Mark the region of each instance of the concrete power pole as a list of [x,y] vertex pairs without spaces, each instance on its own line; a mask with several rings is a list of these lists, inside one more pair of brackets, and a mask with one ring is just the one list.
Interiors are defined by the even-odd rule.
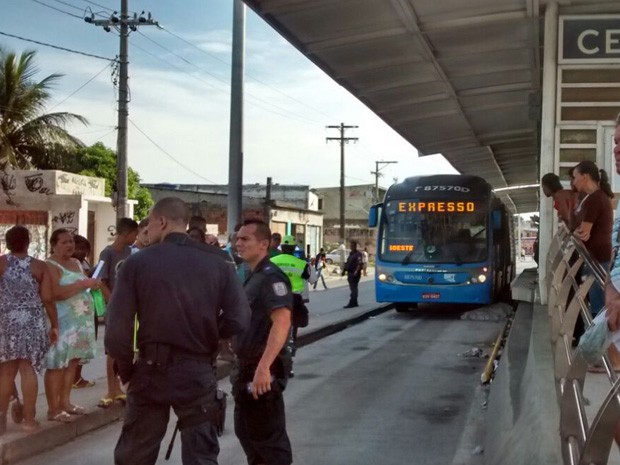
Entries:
[[341,154],[340,191],[340,239],[341,243],[344,243],[346,239],[345,228],[345,153],[344,148],[346,143],[350,141],[357,141],[358,137],[345,137],[345,131],[348,129],[358,128],[358,126],[345,125],[342,123],[336,126],[335,125],[325,126],[330,129],[337,129],[341,132],[339,137],[327,137],[325,141],[336,141],[340,142]]
[[129,216],[128,199],[128,167],[127,146],[129,91],[128,80],[128,39],[130,31],[137,31],[137,26],[159,26],[158,22],[152,19],[150,13],[145,17],[143,12],[139,17],[136,13],[130,19],[128,9],[128,0],[121,0],[121,7],[120,18],[117,16],[118,12],[113,12],[109,19],[99,20],[93,14],[84,18],[87,23],[102,27],[106,32],[110,32],[113,27],[120,30],[119,76],[118,116],[117,139],[117,158],[116,203],[117,219]]
[[378,183],[379,181],[379,177],[383,175],[380,173],[381,169],[390,164],[394,164],[399,163],[396,161],[375,161],[376,167],[375,171],[370,172],[375,175],[375,184],[374,203],[378,203],[380,201],[379,196],[379,187]]
[[227,227],[229,236],[233,232],[235,226],[242,220],[243,160],[243,91],[244,69],[245,37],[245,5],[242,0],[234,0],[233,12],[231,90],[230,132],[229,137],[229,179]]

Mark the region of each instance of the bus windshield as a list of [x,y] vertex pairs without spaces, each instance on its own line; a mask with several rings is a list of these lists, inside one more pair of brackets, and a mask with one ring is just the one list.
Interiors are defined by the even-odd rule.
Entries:
[[488,201],[461,199],[412,199],[390,201],[385,204],[380,237],[380,260],[391,262],[406,263],[473,263],[485,261],[487,254]]

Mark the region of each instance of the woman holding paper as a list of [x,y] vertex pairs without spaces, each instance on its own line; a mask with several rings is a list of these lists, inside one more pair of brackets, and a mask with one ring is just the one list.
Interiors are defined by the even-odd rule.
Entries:
[[70,422],[70,415],[81,415],[85,413],[82,407],[71,404],[70,395],[76,368],[79,362],[92,359],[95,355],[94,306],[92,297],[88,291],[90,289],[100,289],[102,284],[100,280],[87,278],[84,274],[79,262],[72,257],[75,247],[72,235],[65,229],[58,229],[52,233],[51,240],[52,254],[47,262],[52,276],[53,292],[58,312],[59,328],[58,343],[51,347],[46,357],[47,370],[45,376],[46,395],[48,402],[48,421]]

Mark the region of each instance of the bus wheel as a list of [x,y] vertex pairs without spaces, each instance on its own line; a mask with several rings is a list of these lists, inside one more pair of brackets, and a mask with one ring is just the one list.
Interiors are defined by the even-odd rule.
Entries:
[[406,313],[413,309],[417,307],[417,304],[413,303],[395,303],[395,308],[398,313]]

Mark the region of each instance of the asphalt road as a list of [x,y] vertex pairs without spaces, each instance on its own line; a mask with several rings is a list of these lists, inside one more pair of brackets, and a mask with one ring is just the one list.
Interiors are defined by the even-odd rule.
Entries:
[[[471,430],[481,415],[479,379],[485,360],[457,356],[473,347],[489,348],[501,327],[500,323],[459,320],[460,312],[450,308],[428,307],[413,314],[399,314],[391,311],[300,349],[295,362],[296,377],[291,381],[285,395],[289,428],[296,464],[321,465],[345,464],[372,465],[480,463],[481,458],[470,453],[477,439]],[[26,465],[82,465],[86,459],[89,465],[112,464],[112,453],[121,428],[117,423],[80,438],[66,445],[22,463]],[[229,397],[228,417],[225,434],[221,439],[220,465],[245,464],[245,459],[232,430],[232,402]],[[159,463],[181,464],[180,441],[176,444],[171,460],[166,463],[163,458],[170,434],[170,429],[162,447]],[[335,294],[326,291],[325,298],[335,298]],[[314,305],[321,305],[317,295]]]

